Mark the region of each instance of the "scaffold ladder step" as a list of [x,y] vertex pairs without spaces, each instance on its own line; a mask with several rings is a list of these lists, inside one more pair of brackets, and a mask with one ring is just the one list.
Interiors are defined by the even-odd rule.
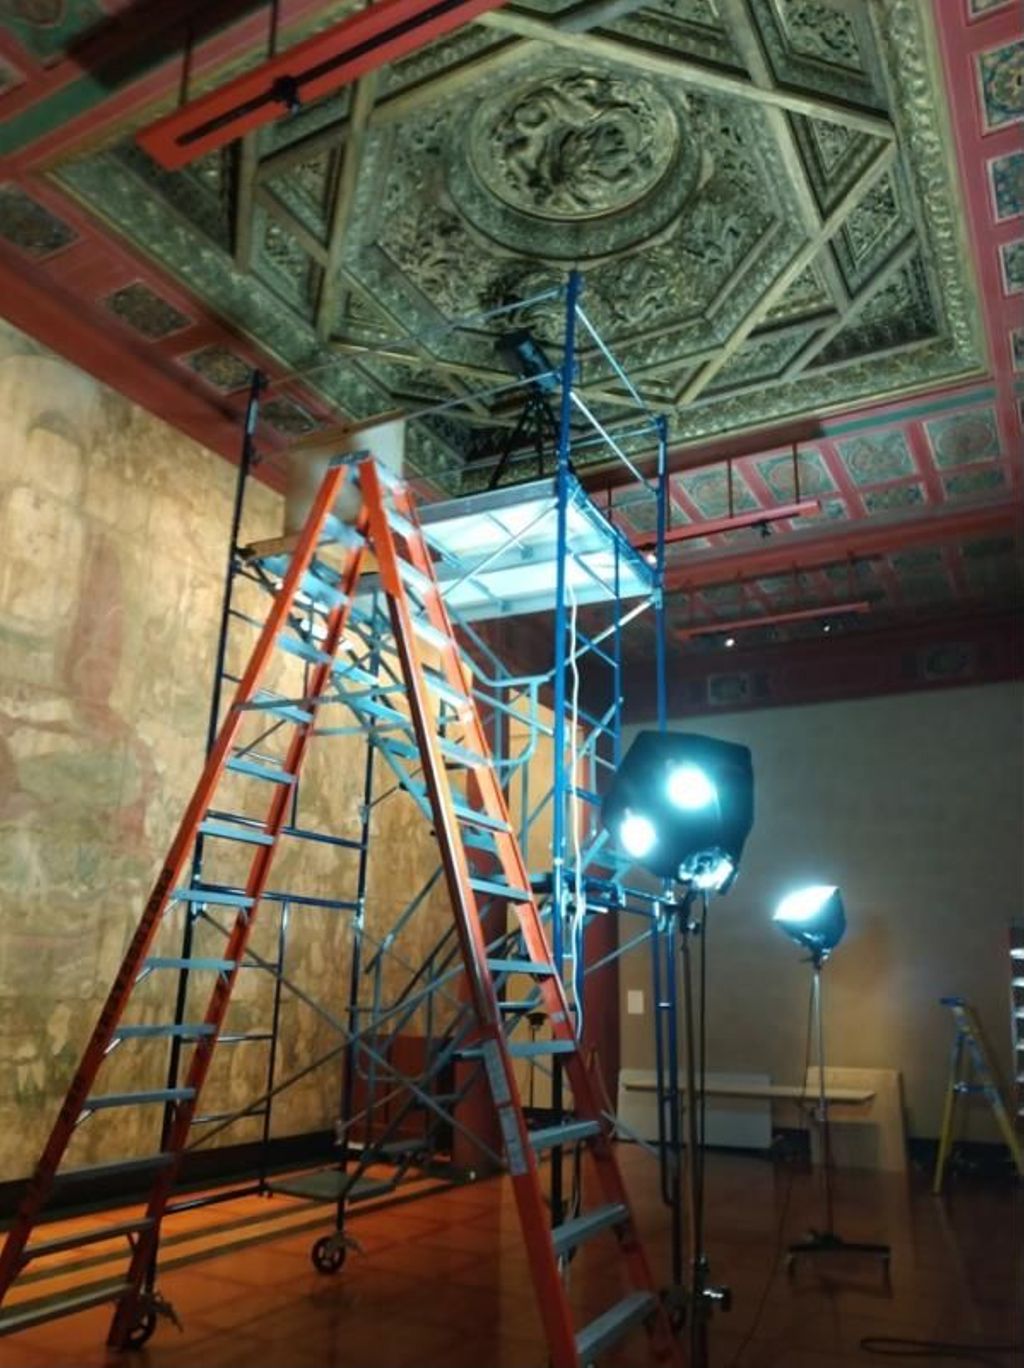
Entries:
[[251,702],[240,705],[240,711],[266,713],[279,718],[301,724],[313,721],[313,714],[298,701],[270,694],[260,690]]
[[91,1165],[79,1166],[58,1172],[55,1177],[55,1184],[59,1186],[80,1183],[86,1186],[103,1183],[114,1179],[123,1180],[137,1174],[156,1172],[170,1165],[175,1157],[167,1151],[149,1155]]
[[333,659],[330,655],[311,642],[301,637],[293,635],[281,635],[278,640],[279,647],[287,653],[312,664],[330,664]]
[[107,1109],[139,1105],[149,1105],[193,1100],[195,1093],[193,1088],[163,1088],[136,1092],[104,1094],[87,1098],[82,1111],[90,1112]]
[[104,1304],[116,1301],[132,1288],[132,1283],[122,1280],[93,1285],[68,1293],[62,1293],[17,1303],[0,1311],[0,1336],[10,1334]]
[[346,696],[345,703],[356,712],[401,728],[411,734],[412,724],[408,716],[393,708],[374,699],[362,696]]
[[656,1310],[658,1303],[657,1297],[651,1292],[637,1291],[630,1294],[590,1323],[576,1335],[577,1353],[582,1364],[589,1364],[622,1338]]
[[136,1024],[117,1027],[112,1038],[116,1040],[159,1038],[197,1039],[201,1036],[212,1035],[215,1029],[210,1023],[167,1023],[165,1024]]
[[376,676],[353,662],[335,658],[332,668],[333,675],[348,682],[370,687],[376,686],[378,681]]
[[225,768],[231,771],[264,781],[290,786],[296,783],[297,778],[295,774],[287,772],[280,767],[258,762],[241,756],[233,756],[225,763]]
[[198,831],[203,835],[251,844],[271,846],[275,843],[273,837],[257,826],[246,826],[208,818],[200,824]]
[[344,606],[347,597],[338,589],[333,577],[327,567],[314,564],[310,571],[303,578],[301,584],[301,595],[310,603],[316,605],[325,605],[329,608]]
[[333,514],[329,514],[324,522],[322,541],[342,547],[347,550],[352,551],[360,550],[365,544],[365,538],[351,524],[344,522]]
[[627,1207],[623,1204],[608,1204],[565,1222],[555,1227],[552,1232],[552,1239],[556,1253],[561,1254],[566,1253],[592,1238],[605,1231],[616,1229],[628,1222],[629,1216]]
[[411,588],[423,601],[433,588],[432,580],[402,557],[396,555],[395,562],[396,570],[406,587]]
[[396,532],[409,544],[419,539],[420,534],[411,521],[390,505],[385,505],[385,515],[390,527]]
[[[525,1042],[509,1041],[506,1047],[511,1058],[539,1058],[548,1056],[573,1054],[578,1046],[572,1041],[553,1039]],[[484,1047],[471,1045],[456,1051],[457,1057],[467,1059],[484,1057]]]
[[551,976],[557,974],[554,965],[549,963],[540,963],[529,959],[497,958],[488,957],[486,963],[492,973],[500,974],[517,973],[536,976]]
[[511,830],[508,823],[485,812],[467,805],[453,798],[452,808],[457,819],[462,823],[470,824],[493,831],[507,833]]
[[601,1132],[600,1123],[594,1120],[572,1120],[558,1125],[541,1128],[530,1132],[530,1141],[535,1151],[540,1152],[549,1149],[583,1142],[598,1136]]
[[144,962],[144,968],[148,970],[166,970],[208,971],[220,973],[228,972],[235,969],[237,962],[228,958],[184,956],[149,956]]
[[439,747],[444,758],[452,764],[469,769],[479,769],[487,763],[483,756],[469,748],[441,737],[439,741]]
[[433,648],[442,652],[454,644],[452,638],[443,631],[435,627],[424,617],[418,614],[411,614],[410,619],[413,630],[420,639]]
[[471,706],[471,700],[468,695],[451,685],[440,675],[424,666],[423,674],[426,685],[431,692],[460,712]]
[[500,881],[488,878],[478,877],[471,877],[469,881],[472,889],[477,892],[504,899],[514,903],[526,903],[530,901],[531,895],[530,891],[525,889],[512,887]]
[[88,1245],[136,1235],[140,1230],[147,1229],[152,1223],[148,1218],[143,1217],[132,1221],[72,1233],[30,1245],[24,1250],[23,1261],[27,1262]]
[[462,838],[464,846],[482,851],[492,855],[497,852],[497,845],[494,836],[484,831],[467,830],[463,833]]
[[255,904],[255,899],[239,891],[223,887],[205,886],[177,888],[172,895],[174,900],[187,903],[232,906],[243,908],[250,908]]

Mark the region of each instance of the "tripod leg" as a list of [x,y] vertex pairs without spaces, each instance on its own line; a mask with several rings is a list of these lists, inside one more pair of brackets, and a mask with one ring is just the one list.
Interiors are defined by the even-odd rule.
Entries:
[[519,441],[526,431],[529,420],[529,402],[519,414],[515,427],[505,442],[498,464],[495,469],[487,486],[488,490],[493,490],[498,486]]

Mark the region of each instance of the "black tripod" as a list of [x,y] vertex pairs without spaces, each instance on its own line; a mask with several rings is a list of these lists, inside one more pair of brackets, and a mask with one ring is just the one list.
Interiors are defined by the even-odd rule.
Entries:
[[493,490],[499,485],[506,468],[520,445],[531,439],[537,462],[537,479],[544,476],[544,458],[547,444],[550,440],[552,451],[557,446],[558,428],[548,395],[537,383],[529,385],[526,398],[515,427],[506,438],[499,460],[488,484],[488,489]]
[[788,1246],[786,1269],[792,1273],[797,1256],[811,1254],[836,1253],[866,1254],[882,1259],[884,1273],[888,1278],[891,1252],[889,1245],[846,1241],[835,1232],[834,1209],[833,1172],[830,1123],[825,1078],[825,1054],[823,1028],[822,989],[822,971],[828,951],[813,949],[810,959],[813,971],[812,995],[817,1045],[818,1083],[818,1115],[822,1136],[822,1160],[824,1172],[825,1225],[823,1230],[811,1229],[807,1238]]

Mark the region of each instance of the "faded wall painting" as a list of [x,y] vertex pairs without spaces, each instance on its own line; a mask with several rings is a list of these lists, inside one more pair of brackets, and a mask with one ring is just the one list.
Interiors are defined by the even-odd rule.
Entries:
[[[24,1175],[41,1145],[201,766],[234,482],[233,468],[4,324],[0,326],[0,1181]],[[404,794],[395,794],[374,808],[366,926],[377,939],[437,862],[427,825]],[[340,1018],[346,999],[352,938],[349,912],[312,907],[291,909],[285,974],[303,991]],[[313,748],[302,786],[302,819],[309,827],[357,836],[363,795],[364,751],[361,739],[342,735]],[[158,1136],[159,1106],[98,1113],[80,1128],[66,1162],[89,1163],[153,1151]],[[354,896],[355,853],[306,846],[282,852],[271,886],[339,898]],[[265,1090],[267,1043],[257,1040],[218,1050],[201,1113],[239,1108]],[[272,1130],[277,1135],[330,1126],[337,1110],[341,1073],[337,1058],[276,1099]],[[323,1014],[284,994],[277,1076],[292,1074],[339,1045],[340,1037]],[[134,1039],[123,1044],[104,1068],[103,1092],[164,1086],[166,1042]],[[450,922],[447,901],[440,887],[425,903],[383,976],[385,993],[397,994],[420,953]],[[241,975],[226,1027],[233,1034],[259,1033],[269,1027],[274,979],[258,969]],[[172,1020],[173,974],[152,974],[133,1001],[134,1020]],[[252,481],[243,540],[280,533],[279,497]],[[252,945],[270,962],[278,953],[279,912],[263,908]],[[214,1137],[213,1144],[257,1139],[262,1122],[251,1117]],[[180,954],[181,905],[167,919],[158,951]],[[216,930],[203,928],[197,953],[215,953]],[[230,856],[219,855],[212,877],[231,879]],[[237,642],[228,663],[237,665],[245,646]],[[241,605],[265,614],[267,599]]]

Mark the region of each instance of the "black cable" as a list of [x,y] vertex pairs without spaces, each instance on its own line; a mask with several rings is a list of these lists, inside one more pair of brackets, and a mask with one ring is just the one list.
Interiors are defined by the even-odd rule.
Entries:
[[[757,1332],[785,1249],[785,1229],[797,1174],[795,1168],[791,1168],[776,1228],[776,1240],[771,1265],[761,1293],[755,1313],[747,1333],[737,1348],[727,1368],[735,1368]],[[808,1001],[802,1090],[797,1102],[799,1115],[803,1116],[807,1092],[807,1081],[811,1055],[814,1012],[814,986],[812,981]]]
[[983,1365],[987,1368],[1005,1368],[990,1356],[1020,1353],[1022,1346],[1007,1344],[971,1344],[953,1342],[918,1340],[912,1338],[871,1336],[860,1339],[859,1346],[862,1351],[885,1357],[918,1358],[944,1358]]

